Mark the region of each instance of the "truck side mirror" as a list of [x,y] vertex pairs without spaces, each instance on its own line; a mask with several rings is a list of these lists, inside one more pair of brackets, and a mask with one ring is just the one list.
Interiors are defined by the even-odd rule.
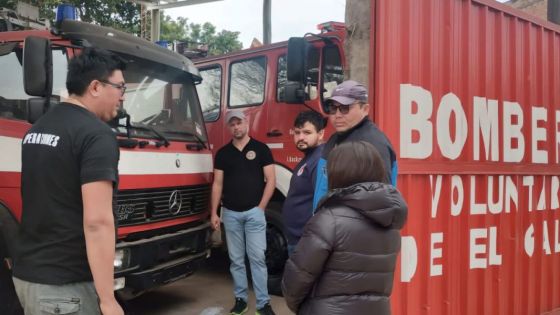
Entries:
[[293,81],[298,82],[305,85],[306,77],[305,75],[306,71],[306,56],[309,49],[310,45],[304,38],[298,37],[293,37],[288,40],[287,65],[287,81]]
[[293,37],[288,40],[287,65],[287,81],[284,88],[283,101],[290,104],[303,104],[305,100],[305,95],[304,88],[307,81],[306,72],[307,74],[307,67],[306,62],[309,49],[311,45],[303,37]]
[[23,63],[23,76],[25,92],[29,95],[33,96],[49,98],[52,93],[52,83],[53,79],[52,68],[52,52],[50,40],[44,38],[29,36],[24,40]]
[[23,61],[23,81],[25,92],[31,96],[36,96],[39,98],[31,98],[27,100],[27,121],[32,124],[38,120],[48,109],[50,102],[50,97],[52,93],[52,83],[53,79],[52,68],[52,50],[50,40],[38,37],[29,36],[24,40]]
[[283,100],[285,103],[292,104],[304,104],[305,98],[304,85],[299,82],[288,81],[284,87]]

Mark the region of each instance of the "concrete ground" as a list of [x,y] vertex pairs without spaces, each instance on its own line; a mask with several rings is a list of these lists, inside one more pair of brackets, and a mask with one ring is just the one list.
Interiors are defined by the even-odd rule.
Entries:
[[[156,289],[127,302],[126,313],[130,315],[141,315],[145,314],[156,315],[224,315],[229,314],[229,310],[234,304],[232,279],[229,273],[229,263],[227,255],[220,251],[214,251],[211,258],[207,262],[204,267],[191,276],[166,286]],[[287,307],[283,298],[271,295],[271,304],[276,314],[281,315],[293,314]],[[250,315],[255,314],[255,302],[254,293],[250,290],[249,299],[249,311],[245,314]]]

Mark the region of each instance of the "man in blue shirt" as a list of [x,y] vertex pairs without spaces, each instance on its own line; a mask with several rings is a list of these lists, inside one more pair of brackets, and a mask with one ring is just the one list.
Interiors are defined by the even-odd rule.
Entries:
[[304,227],[307,222],[313,215],[313,202],[317,163],[321,155],[323,147],[321,144],[324,134],[325,119],[319,113],[312,111],[303,111],[297,116],[294,123],[294,142],[298,150],[304,152],[304,157],[295,168],[290,183],[290,187],[285,201],[283,207],[282,213],[284,225],[284,232],[287,238],[288,244],[288,253],[290,256],[301,237]]
[[343,142],[352,141],[364,141],[373,145],[379,152],[383,160],[386,170],[387,176],[385,182],[396,186],[397,166],[396,155],[390,142],[386,136],[368,117],[369,109],[367,90],[363,85],[355,81],[349,80],[343,82],[336,87],[331,96],[326,100],[325,109],[329,116],[329,120],[336,131],[327,142],[317,165],[317,175],[313,205],[314,210],[321,199],[326,193],[328,188],[328,181],[326,169],[328,155],[332,149]]

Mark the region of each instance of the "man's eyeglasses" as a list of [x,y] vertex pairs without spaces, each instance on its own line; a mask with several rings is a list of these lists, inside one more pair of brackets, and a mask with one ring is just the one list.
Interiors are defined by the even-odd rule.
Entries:
[[127,88],[125,84],[124,83],[118,84],[111,82],[110,82],[106,80],[98,80],[102,83],[109,85],[113,87],[121,90],[121,96],[125,94]]
[[335,115],[337,110],[341,112],[340,113],[344,115],[349,113],[350,109],[350,105],[351,106],[354,104],[348,105],[336,105],[332,102],[328,104],[326,108],[327,114],[331,115]]

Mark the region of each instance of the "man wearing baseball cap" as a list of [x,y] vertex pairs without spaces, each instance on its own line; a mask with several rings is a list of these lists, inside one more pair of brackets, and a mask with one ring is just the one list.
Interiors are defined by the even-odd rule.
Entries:
[[225,117],[228,128],[232,135],[232,141],[218,150],[215,157],[214,172],[214,178],[211,197],[211,222],[214,229],[219,230],[220,226],[220,218],[217,211],[221,200],[222,218],[224,225],[230,263],[230,270],[234,284],[235,304],[229,313],[233,315],[239,315],[247,313],[248,285],[245,262],[246,254],[250,263],[251,275],[256,298],[256,315],[273,315],[267,288],[267,268],[265,259],[266,241],[266,220],[264,211],[275,190],[275,180],[274,163],[271,151],[267,145],[252,138],[248,134],[248,122],[243,112],[239,110],[230,110]]
[[396,155],[390,142],[384,133],[368,118],[369,108],[367,91],[364,85],[352,80],[348,80],[343,82],[336,87],[331,96],[325,103],[325,111],[329,116],[329,120],[336,131],[330,138],[325,146],[320,159],[317,165],[317,174],[313,207],[315,209],[320,199],[327,193],[328,181],[326,170],[327,157],[332,149],[343,142],[356,141],[365,141],[371,143],[379,152],[384,162],[387,175],[386,182],[396,186],[397,165]]

